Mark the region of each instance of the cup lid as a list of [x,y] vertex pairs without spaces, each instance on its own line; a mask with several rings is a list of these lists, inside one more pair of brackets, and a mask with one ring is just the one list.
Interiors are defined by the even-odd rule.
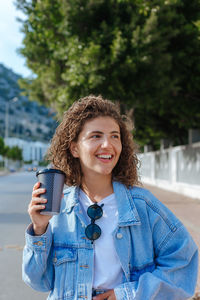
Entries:
[[36,172],[36,177],[41,174],[46,173],[57,173],[61,174],[65,176],[65,173],[62,171],[57,169],[49,168],[45,168],[47,169],[43,169]]

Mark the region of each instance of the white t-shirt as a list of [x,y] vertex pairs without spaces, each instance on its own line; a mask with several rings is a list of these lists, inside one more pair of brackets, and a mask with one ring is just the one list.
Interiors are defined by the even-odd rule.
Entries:
[[[117,205],[114,193],[103,199],[96,204],[100,205],[104,204],[102,208],[103,210],[103,216],[94,222],[101,228],[101,235],[98,239],[94,241],[94,269],[93,288],[112,289],[118,285],[122,283],[122,279],[123,271],[119,259],[115,250],[113,237],[112,234],[117,226],[118,216],[118,212]],[[79,195],[80,203],[88,219],[89,224],[91,219],[87,215],[87,210],[90,205],[94,204],[86,194],[81,190]]]

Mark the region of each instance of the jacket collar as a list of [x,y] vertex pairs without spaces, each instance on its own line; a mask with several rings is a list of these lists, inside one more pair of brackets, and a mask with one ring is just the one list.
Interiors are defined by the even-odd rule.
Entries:
[[119,226],[121,226],[140,225],[141,224],[139,216],[137,210],[135,206],[133,197],[129,189],[125,187],[125,185],[121,183],[114,181],[113,184],[113,188],[117,202],[119,215],[118,216],[118,222]]
[[63,204],[60,211],[69,213],[76,204],[78,204],[79,200],[78,201],[79,195],[79,188],[76,186],[71,186],[64,190],[64,200],[62,204]]
[[[115,195],[117,203],[119,215],[118,216],[118,225],[121,226],[139,225],[141,224],[139,216],[137,210],[135,206],[133,197],[129,189],[125,187],[125,185],[121,183],[114,181],[113,184],[113,188]],[[64,197],[65,201],[63,201],[61,209],[62,212],[67,212],[67,213],[71,212],[72,208],[77,205],[78,205],[79,201],[79,187],[73,186],[68,188],[64,191]]]

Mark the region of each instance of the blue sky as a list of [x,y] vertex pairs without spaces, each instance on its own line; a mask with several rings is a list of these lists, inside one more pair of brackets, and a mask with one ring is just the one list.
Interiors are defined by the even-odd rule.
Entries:
[[20,47],[22,43],[23,35],[20,31],[21,23],[17,22],[16,17],[24,18],[21,11],[17,10],[14,4],[14,0],[0,0],[0,63],[4,64],[7,68],[11,69],[16,73],[24,77],[29,76],[31,72],[25,65],[25,58],[24,58],[15,51]]

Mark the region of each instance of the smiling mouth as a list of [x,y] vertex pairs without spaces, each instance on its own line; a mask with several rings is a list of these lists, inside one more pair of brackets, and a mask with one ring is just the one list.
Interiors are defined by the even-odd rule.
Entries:
[[113,157],[113,155],[109,154],[111,155],[97,155],[97,158],[111,160]]

